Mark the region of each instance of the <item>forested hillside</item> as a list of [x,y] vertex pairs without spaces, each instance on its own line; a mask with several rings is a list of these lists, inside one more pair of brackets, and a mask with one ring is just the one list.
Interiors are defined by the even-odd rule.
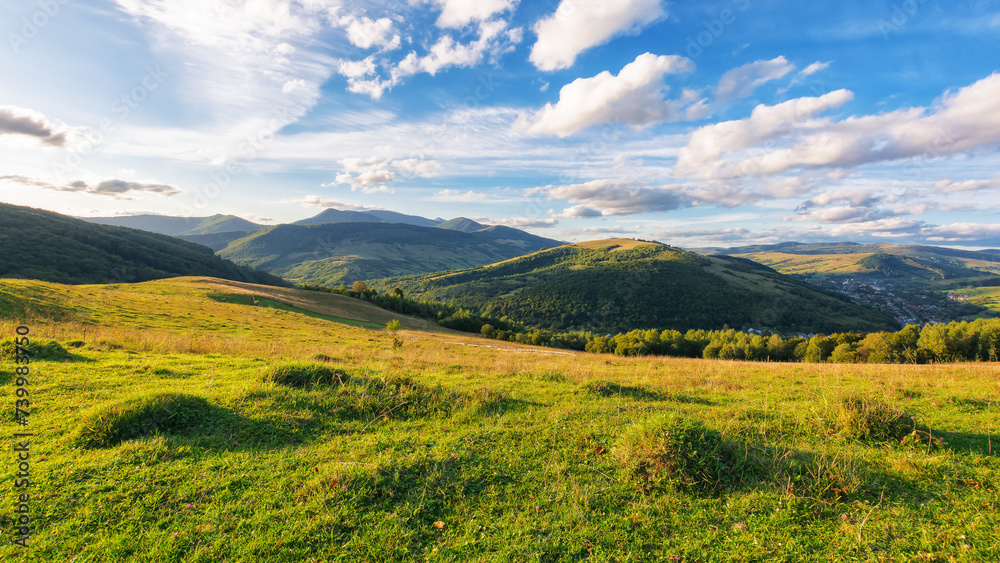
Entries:
[[217,252],[220,256],[279,275],[295,283],[333,286],[343,282],[408,274],[435,272],[488,264],[562,244],[557,241],[536,236],[515,229],[497,226],[471,233],[399,223],[356,222],[309,225],[279,225],[260,230],[230,242]]
[[100,283],[135,282],[179,276],[209,276],[232,280],[270,285],[288,285],[280,278],[236,264],[218,257],[209,248],[168,236],[134,229],[96,224],[38,209],[0,204],[0,240],[4,246],[0,257],[0,278],[30,279],[61,283]]
[[730,257],[705,257],[661,244],[626,240],[609,240],[569,245],[487,266],[446,273],[407,276],[369,281],[370,286],[383,292],[399,287],[407,296],[457,305],[496,318],[506,317],[530,326],[559,330],[627,331],[638,328],[707,329],[763,327],[802,332],[873,331],[898,327],[889,316],[749,261]]

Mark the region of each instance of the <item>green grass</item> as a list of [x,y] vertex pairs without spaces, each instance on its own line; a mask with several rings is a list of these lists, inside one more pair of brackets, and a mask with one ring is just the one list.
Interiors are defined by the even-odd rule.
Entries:
[[280,310],[298,313],[309,317],[354,326],[375,329],[379,329],[386,328],[382,324],[331,316],[312,312],[301,309],[262,297],[257,297],[256,301],[259,305]]
[[[395,348],[392,335],[275,309],[210,298],[216,282],[173,280],[117,288],[5,282],[0,287],[20,296],[49,289],[72,318],[0,318],[2,339],[26,322],[39,344],[54,340],[71,355],[32,363],[32,510],[37,524],[28,550],[0,543],[0,559],[16,561],[681,561],[988,561],[1000,559],[1000,458],[997,441],[998,367],[986,364],[910,366],[775,364],[549,353],[545,350],[441,332],[400,331],[406,345]],[[889,426],[900,414],[911,418],[920,439],[911,441]],[[0,488],[0,520],[13,517],[12,488]],[[0,482],[12,483],[15,466],[0,461]],[[15,382],[0,374],[7,410]],[[1,425],[8,436],[17,428],[6,416]]]

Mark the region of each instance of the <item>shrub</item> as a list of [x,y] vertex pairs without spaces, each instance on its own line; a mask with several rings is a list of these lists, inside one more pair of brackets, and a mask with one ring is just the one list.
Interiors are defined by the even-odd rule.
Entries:
[[112,446],[130,439],[159,434],[177,434],[199,427],[209,421],[214,407],[201,397],[177,393],[162,393],[130,399],[93,410],[84,418],[76,438],[78,444],[87,447],[103,447]]
[[883,400],[859,395],[851,395],[842,401],[840,411],[841,433],[863,440],[872,441],[900,440],[915,429],[913,417],[893,407]]

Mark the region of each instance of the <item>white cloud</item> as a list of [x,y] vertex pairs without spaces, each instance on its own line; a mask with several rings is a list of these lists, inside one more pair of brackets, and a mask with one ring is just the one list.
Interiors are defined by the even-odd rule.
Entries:
[[476,221],[484,224],[499,225],[520,229],[533,228],[551,228],[556,226],[560,223],[555,219],[551,218],[547,219],[515,218],[494,219],[484,218],[482,221],[476,218]]
[[805,68],[800,71],[799,74],[800,77],[806,77],[825,69],[828,68],[831,63],[829,62],[821,62],[817,61],[809,65]]
[[663,100],[663,77],[667,74],[690,72],[694,65],[688,58],[674,55],[667,56],[644,53],[621,69],[617,76],[605,71],[591,78],[580,78],[561,88],[558,102],[554,105],[549,103],[530,118],[531,124],[527,130],[533,134],[552,134],[564,137],[591,126],[610,123],[621,123],[639,127],[673,119],[679,104]]
[[288,81],[283,85],[282,90],[283,93],[288,94],[298,89],[306,87],[306,82],[300,79],[298,80],[294,80]]
[[770,81],[782,78],[795,68],[783,55],[771,60],[763,60],[750,63],[729,71],[721,78],[715,90],[716,98],[721,100],[750,97],[757,87]]
[[[176,96],[171,102],[184,104],[203,115],[205,127],[224,129],[238,139],[260,130],[277,108],[282,108],[282,124],[292,123],[307,112],[319,97],[319,85],[328,79],[334,66],[332,58],[316,49],[298,48],[313,42],[317,34],[323,30],[331,3],[312,0],[249,0],[242,2],[194,0],[113,0],[120,10],[145,32],[153,57],[164,62],[165,79]],[[302,80],[304,85],[286,93],[286,84]],[[205,153],[214,153],[221,144],[217,140]]]
[[554,71],[572,66],[579,54],[588,49],[605,43],[616,36],[636,32],[667,15],[659,0],[626,0],[581,2],[577,0],[562,0],[554,13],[538,21],[533,28],[538,38],[531,51],[529,59],[539,70]]
[[433,199],[447,201],[474,201],[488,199],[490,195],[470,190],[465,192],[454,189],[444,189],[435,193]]
[[965,192],[975,192],[985,190],[1000,188],[1000,177],[984,180],[970,180],[959,182],[954,182],[949,179],[942,179],[935,182],[934,188],[937,193],[947,194]]
[[404,159],[392,161],[390,165],[395,168],[416,177],[430,178],[438,175],[442,172],[443,167],[439,162],[431,160],[424,160],[417,158]]
[[322,186],[329,187],[335,184],[343,184],[350,185],[353,190],[360,189],[366,193],[371,193],[375,191],[388,191],[387,184],[395,180],[398,174],[410,177],[420,177],[427,178],[439,175],[443,168],[437,161],[412,158],[390,161],[384,158],[376,157],[363,158],[348,158],[338,161],[345,171],[337,174],[333,183]]
[[383,64],[388,73],[387,77],[379,72],[373,55],[359,61],[342,61],[338,66],[338,73],[348,79],[348,90],[352,92],[366,94],[373,99],[380,99],[384,92],[401,83],[404,78],[420,73],[435,74],[451,67],[469,67],[477,65],[488,56],[495,60],[505,53],[510,52],[521,39],[521,28],[508,29],[507,22],[498,20],[479,23],[477,39],[466,43],[458,42],[450,35],[443,35],[432,45],[427,54],[421,56],[415,51],[411,51],[397,63]]
[[340,25],[346,27],[348,41],[354,46],[364,49],[368,49],[374,46],[380,47],[384,50],[392,50],[398,48],[401,43],[400,35],[395,32],[394,22],[390,19],[385,17],[374,20],[364,16],[359,17],[351,15],[342,17],[339,21]]
[[[761,141],[780,138],[778,147],[728,159],[713,159],[723,151],[717,149],[693,151],[706,158],[688,159],[683,167],[688,174],[693,172],[692,164],[707,165],[710,173],[716,175],[769,175],[784,172],[794,168],[847,167],[912,158],[930,160],[1000,143],[1000,74],[996,73],[954,93],[946,93],[940,102],[933,107],[904,109],[882,114],[848,118],[837,122],[828,120],[814,122],[795,119],[787,120],[783,130],[772,127],[765,130],[766,134],[746,138],[738,143],[726,143],[723,135],[713,134],[710,128],[723,126],[742,131],[748,129],[753,118],[711,126],[695,132],[692,141],[700,134],[726,145],[722,150],[744,148]],[[690,144],[680,153],[691,155]]]
[[459,28],[473,22],[481,22],[489,19],[496,13],[512,10],[516,4],[516,0],[434,0],[435,4],[441,9],[441,13],[436,23],[437,27],[448,28]]
[[922,234],[931,242],[956,242],[1000,244],[1000,224],[988,224],[957,223],[947,225],[929,226],[923,230]]
[[727,163],[719,158],[723,153],[741,149],[782,136],[792,127],[801,124],[812,127],[819,126],[811,121],[815,115],[839,106],[853,99],[853,93],[847,90],[838,90],[819,97],[806,97],[790,100],[773,106],[759,105],[755,107],[750,117],[740,120],[722,122],[705,126],[693,132],[687,145],[679,152],[676,172],[682,175],[693,175],[701,177],[731,177],[753,172],[748,165],[747,170],[735,169],[724,169],[723,165]]

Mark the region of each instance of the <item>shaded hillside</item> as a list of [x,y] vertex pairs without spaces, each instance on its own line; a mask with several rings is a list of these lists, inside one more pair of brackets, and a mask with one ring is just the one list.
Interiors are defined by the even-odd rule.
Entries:
[[219,251],[220,256],[267,271],[298,283],[333,285],[365,279],[457,269],[497,262],[561,244],[557,241],[535,236],[512,228],[496,227],[473,233],[403,224],[377,223],[327,223],[316,225],[280,225],[261,230],[231,242]]
[[174,236],[187,235],[199,235],[237,231],[251,231],[262,228],[263,226],[232,215],[221,215],[217,214],[209,217],[178,217],[154,215],[140,215],[117,217],[102,217],[80,218],[85,221],[99,224],[126,227]]
[[563,246],[488,266],[441,274],[416,275],[369,282],[382,292],[399,286],[408,297],[440,301],[474,309],[497,318],[505,316],[528,325],[564,330],[625,331],[638,328],[702,329],[768,327],[786,331],[821,332],[889,330],[897,325],[891,317],[749,261],[727,257],[705,257],[661,244],[618,239]]
[[464,232],[468,233],[475,232],[485,229],[487,226],[467,218],[463,217],[458,217],[435,225],[437,228]]
[[284,286],[284,281],[271,275],[234,264],[213,254],[209,248],[165,235],[134,229],[92,223],[47,211],[0,203],[0,237],[4,251],[0,255],[0,278],[32,279],[60,283],[103,283],[134,282],[180,276],[208,276],[237,281]]

